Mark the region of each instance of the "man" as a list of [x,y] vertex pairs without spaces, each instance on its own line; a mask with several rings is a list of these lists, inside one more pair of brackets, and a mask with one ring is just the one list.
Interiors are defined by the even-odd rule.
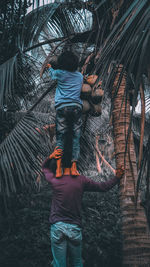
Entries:
[[82,175],[76,176],[71,176],[70,172],[70,168],[64,168],[64,172],[62,177],[58,179],[55,175],[56,171],[56,160],[62,156],[62,150],[57,148],[56,148],[52,154],[45,160],[42,166],[42,170],[44,173],[47,181],[51,184],[52,192],[52,201],[50,218],[51,228],[51,246],[53,257],[53,267],[66,267],[66,262],[67,254],[69,254],[72,267],[82,267],[82,241],[81,218],[81,204],[84,191],[99,192],[105,192],[109,190],[118,183],[125,171],[121,168],[116,171],[116,176],[112,178],[106,182],[96,182]]

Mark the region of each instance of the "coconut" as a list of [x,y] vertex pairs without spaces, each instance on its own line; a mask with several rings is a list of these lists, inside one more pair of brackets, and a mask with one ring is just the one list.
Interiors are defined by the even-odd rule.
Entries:
[[86,79],[87,83],[90,85],[94,85],[98,77],[97,75],[89,75]]
[[81,99],[88,99],[90,97],[92,89],[90,85],[88,84],[83,84],[81,92]]
[[92,103],[97,104],[101,102],[102,100],[103,94],[104,96],[104,91],[100,88],[99,87],[97,88],[94,90],[93,90],[91,95],[92,97],[91,96]]
[[101,105],[99,104],[93,104],[91,105],[91,109],[90,113],[91,115],[96,117],[100,116],[102,112]]
[[86,100],[84,100],[82,101],[83,105],[83,110],[82,111],[84,114],[89,112],[91,107],[90,106],[89,102]]

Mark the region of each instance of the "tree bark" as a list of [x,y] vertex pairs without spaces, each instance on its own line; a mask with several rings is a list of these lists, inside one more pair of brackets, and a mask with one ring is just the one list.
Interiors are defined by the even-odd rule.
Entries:
[[135,151],[134,146],[133,135],[131,131],[127,143],[127,150],[126,147],[126,143],[130,121],[130,111],[129,96],[126,100],[125,91],[126,79],[124,75],[121,82],[119,87],[117,95],[115,97],[115,92],[118,82],[122,66],[119,66],[115,81],[113,86],[112,95],[114,100],[113,105],[113,109],[112,113],[113,117],[114,141],[115,152],[116,158],[116,167],[123,166],[125,165],[125,174],[123,178],[120,183],[120,203],[122,214],[122,223],[123,245],[123,266],[129,267],[150,266],[150,238],[148,226],[146,216],[143,208],[140,204],[140,199],[138,196],[137,205],[136,207],[135,203],[135,195],[137,179],[137,168]]

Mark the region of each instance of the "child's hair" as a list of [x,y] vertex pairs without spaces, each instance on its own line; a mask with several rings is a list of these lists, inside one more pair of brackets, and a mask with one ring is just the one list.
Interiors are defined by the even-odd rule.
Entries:
[[73,53],[74,52],[68,51],[66,51],[64,52],[58,56],[58,68],[62,70],[65,70],[73,72],[77,70],[79,62],[78,56]]

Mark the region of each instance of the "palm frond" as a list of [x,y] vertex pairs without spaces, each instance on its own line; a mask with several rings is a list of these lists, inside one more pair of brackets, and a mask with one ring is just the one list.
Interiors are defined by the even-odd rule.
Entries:
[[100,66],[105,60],[105,66],[102,71],[103,75],[107,73],[110,63],[114,60],[118,63],[119,62],[124,64],[127,69],[129,73],[134,73],[136,77],[136,85],[140,86],[138,81],[145,70],[140,68],[141,64],[143,67],[145,60],[145,54],[148,48],[150,33],[149,35],[148,28],[150,27],[149,14],[150,8],[148,5],[148,1],[137,1],[135,0],[122,17],[116,25],[107,39],[101,52],[101,56],[99,59]]
[[[78,8],[73,7],[70,4],[70,8],[68,3],[67,7],[65,4],[52,3],[54,4],[49,4],[41,7],[37,10],[35,10],[26,16],[25,25],[23,35],[24,37],[25,51],[29,49],[30,46],[34,46],[38,41],[43,39],[48,40],[55,38],[66,37],[72,34],[90,30],[92,26],[92,13],[85,9],[85,6],[81,4]],[[29,24],[31,26],[25,26]],[[28,32],[28,34],[25,33]],[[46,31],[46,36],[45,34]]]
[[145,113],[149,113],[150,115],[150,97],[148,96],[146,96],[145,99]]
[[36,176],[40,171],[41,162],[43,158],[43,156],[46,157],[50,151],[51,148],[50,139],[46,139],[42,137],[36,129],[39,125],[39,120],[37,120],[33,113],[27,113],[18,123],[15,127],[11,132],[0,145],[0,172],[1,176],[0,183],[0,192],[4,194],[4,193],[8,194],[15,191],[18,187],[28,184],[26,183],[31,183],[31,179],[36,178]]
[[[1,109],[9,110],[10,108],[12,111],[12,102],[14,105],[16,110],[21,108],[21,104],[24,98],[29,96],[31,94],[35,94],[35,92],[40,88],[36,87],[39,75],[36,64],[35,59],[34,59],[30,56],[22,54],[23,53],[19,53],[1,65],[0,66],[0,82],[1,86],[0,91],[0,101]],[[36,70],[34,74],[32,73],[33,69]]]
[[46,24],[47,24],[51,17],[59,6],[61,4],[57,3],[52,3],[54,4],[50,4],[41,7],[36,10],[34,10],[25,17],[25,21],[24,26],[22,33],[22,40],[24,44],[25,49],[26,48],[36,43],[42,30]]
[[1,65],[0,66],[0,82],[1,86],[0,91],[0,103],[1,107],[5,104],[3,103],[7,104],[4,99],[6,99],[6,94],[8,98],[12,98],[12,95],[14,91],[14,78],[17,72],[17,55],[16,55]]

